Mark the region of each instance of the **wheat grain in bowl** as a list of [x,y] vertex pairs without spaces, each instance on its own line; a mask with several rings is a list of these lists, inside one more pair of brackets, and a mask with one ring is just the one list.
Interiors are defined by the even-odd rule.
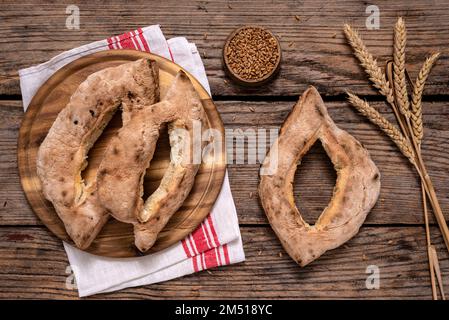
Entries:
[[279,42],[272,32],[262,27],[256,26],[245,26],[235,30],[228,38],[223,49],[223,59],[226,72],[230,78],[240,85],[249,86],[255,86],[264,84],[273,79],[280,67],[281,55],[281,51]]

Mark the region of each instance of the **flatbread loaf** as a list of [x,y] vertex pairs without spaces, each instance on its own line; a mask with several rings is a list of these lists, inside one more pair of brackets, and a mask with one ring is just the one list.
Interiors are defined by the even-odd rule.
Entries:
[[[144,108],[133,114],[127,123],[110,142],[100,165],[97,176],[99,198],[104,206],[117,220],[134,225],[135,241],[136,247],[143,252],[147,251],[155,242],[158,234],[182,204],[192,188],[200,163],[193,161],[194,152],[201,152],[202,145],[201,138],[205,126],[206,116],[200,99],[188,76],[181,70],[177,75],[161,102]],[[157,190],[144,202],[142,198],[143,192],[143,178],[153,156],[160,131],[164,124],[168,124],[168,130],[171,149],[169,166],[165,173]],[[200,123],[199,130],[194,137],[194,126]],[[194,150],[195,145],[199,146],[200,150]]]
[[[260,198],[264,209],[270,223],[286,251],[299,265],[304,266],[316,259],[326,251],[340,246],[355,235],[378,198],[380,190],[380,174],[365,148],[352,136],[345,131],[338,128],[328,114],[325,106],[318,92],[314,87],[310,87],[302,96],[289,115],[282,127],[278,138],[271,148],[261,168],[261,173],[269,173],[261,175],[259,189]],[[301,216],[299,211],[295,205],[293,194],[293,180],[297,165],[317,139],[320,140],[337,173],[337,179],[332,198],[328,206],[324,210],[314,225],[309,225]]]
[[96,190],[96,180],[85,184],[80,174],[87,164],[86,160],[88,152],[114,114],[118,107],[123,104],[123,123],[127,123],[133,112],[141,107],[156,103],[159,99],[159,86],[158,69],[155,61],[147,59],[141,59],[136,61],[105,69],[90,75],[77,89],[66,106],[58,115],[39,149],[37,157],[37,173],[42,184],[42,190],[46,198],[53,203],[54,208],[64,224],[68,234],[79,248],[84,249],[89,246],[107,220],[108,214],[98,200]]

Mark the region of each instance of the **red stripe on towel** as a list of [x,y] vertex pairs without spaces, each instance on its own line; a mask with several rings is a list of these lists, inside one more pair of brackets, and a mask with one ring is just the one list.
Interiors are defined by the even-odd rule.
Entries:
[[114,49],[113,42],[110,37],[109,39],[108,37],[107,41],[109,49]]
[[[216,233],[212,218],[211,219],[210,214],[206,219],[192,234],[192,238],[194,239],[197,250],[201,252],[202,260],[201,260],[204,264],[206,269],[215,267],[223,264],[219,251],[212,247],[219,245],[218,237]],[[228,250],[223,248],[224,260],[229,262]],[[214,243],[211,242],[213,238]]]
[[131,31],[130,34],[131,37],[130,37],[136,49],[140,51],[143,51],[142,47],[141,47],[136,35],[136,32],[135,31]]
[[194,240],[191,234],[188,237],[188,239],[190,246],[192,249],[193,255],[198,255],[199,253],[199,252],[196,247]]
[[222,266],[220,265],[223,265],[223,263],[220,255],[219,248],[215,247],[217,248],[214,248],[215,253],[218,264],[218,265]]
[[217,258],[215,253],[215,249],[210,249],[212,250],[209,250],[204,253],[203,253],[205,261],[207,268],[212,268],[218,266],[218,263]]
[[198,272],[199,271],[198,264],[196,260],[196,256],[193,256],[192,258],[193,264],[193,268],[195,272]]
[[115,41],[114,43],[116,47],[116,49],[122,49],[120,42],[120,40],[118,36],[116,36],[114,37]]
[[169,46],[168,47],[168,43],[167,41],[167,45],[170,56],[172,61],[174,62],[174,60],[172,52]]
[[[188,237],[188,240],[193,252],[194,256],[192,257],[194,264],[196,264],[198,265],[194,266],[194,270],[196,266],[197,269],[199,268],[199,264],[201,264],[201,270],[205,270],[205,266],[203,260],[202,254],[201,254],[196,246],[196,243],[191,233]],[[200,263],[198,263],[197,259],[201,260],[200,261]]]
[[195,243],[196,248],[198,252],[202,254],[202,263],[204,260],[204,268],[209,268],[217,266],[219,262],[218,261],[215,255],[214,250],[209,250],[213,248],[212,247],[209,237],[207,229],[204,223],[198,226],[192,234],[192,238]]
[[184,238],[181,242],[186,255],[188,258],[192,257],[192,253],[191,255],[189,248],[187,246],[186,241]]
[[145,51],[145,50],[142,43],[141,42],[140,38],[139,38],[137,30],[135,30],[131,32],[131,34],[136,45],[136,47],[137,47],[139,51]]
[[218,240],[218,237],[216,232],[215,229],[212,218],[211,217],[210,212],[209,215],[207,217],[208,222],[212,233],[213,237],[214,240],[216,245],[219,246],[220,244]]
[[227,244],[224,244],[223,246],[223,250],[225,258],[225,260],[226,264],[230,264],[229,254],[228,252],[228,248]]
[[207,225],[208,223],[207,219],[203,221],[201,225],[203,232],[206,236],[206,241],[208,249],[210,249],[214,247],[212,240],[212,236],[210,233],[210,229]]
[[144,50],[148,52],[151,52],[149,45],[149,44],[146,39],[143,35],[143,32],[141,28],[138,28],[137,31],[138,35],[140,38],[144,47]]
[[129,34],[128,32],[118,36],[120,45],[124,49],[137,49],[132,41],[130,33]]
[[198,255],[200,259],[201,263],[202,270],[208,269],[207,268],[207,267],[205,263],[204,256],[204,254],[199,254],[201,255]]
[[[138,35],[137,31],[129,31],[131,32],[126,32],[120,35],[111,37],[107,39],[109,49],[133,49],[143,51],[148,51],[149,49],[145,50],[145,46],[146,41],[141,34],[142,40],[143,38],[142,42],[144,42],[141,46],[138,40],[139,35]],[[148,44],[146,47],[148,48]]]
[[206,236],[204,232],[204,230],[202,225],[201,223],[192,233],[192,237],[198,252],[200,253],[210,249],[207,244]]
[[204,219],[206,220],[201,224],[203,231],[206,235],[206,239],[208,244],[208,249],[209,249],[213,248],[215,249],[214,252],[213,256],[215,257],[215,261],[213,262],[214,266],[221,264],[219,257],[215,254],[216,247],[217,245],[216,243],[213,243],[212,238],[211,230],[208,219]]

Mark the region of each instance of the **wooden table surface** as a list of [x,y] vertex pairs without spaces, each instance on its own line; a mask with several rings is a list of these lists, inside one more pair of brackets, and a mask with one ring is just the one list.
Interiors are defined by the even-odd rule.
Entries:
[[[229,165],[229,178],[238,213],[246,257],[245,263],[218,268],[162,283],[93,296],[97,298],[394,298],[430,299],[431,295],[419,183],[416,173],[388,138],[351,108],[345,100],[344,91],[349,89],[363,96],[389,118],[393,119],[391,112],[372,88],[345,41],[342,31],[343,23],[348,22],[358,28],[371,51],[383,65],[392,53],[392,28],[398,15],[405,17],[408,30],[407,67],[414,77],[428,53],[440,50],[443,54],[428,80],[424,105],[425,135],[423,145],[423,155],[434,183],[443,211],[449,218],[449,9],[446,1],[377,1],[380,11],[380,30],[367,30],[365,26],[367,3],[363,1],[261,1],[200,1],[170,0],[161,2],[139,1],[125,3],[121,1],[47,2],[25,0],[21,1],[2,1],[0,7],[0,298],[77,298],[77,291],[66,288],[68,262],[60,241],[47,230],[30,209],[20,185],[16,156],[17,137],[23,113],[17,69],[43,62],[65,50],[143,26],[159,23],[166,37],[185,36],[197,45],[203,58],[216,104],[227,128],[272,128],[280,126],[300,94],[310,85],[316,86],[323,96],[336,123],[360,140],[371,153],[382,174],[382,188],[380,198],[357,236],[339,248],[327,253],[309,266],[301,269],[285,253],[267,222],[256,193],[259,165]],[[237,26],[254,23],[267,27],[279,37],[283,52],[283,62],[279,77],[269,85],[255,90],[234,86],[222,71],[221,50],[227,35]],[[330,199],[336,175],[321,146],[317,143],[306,156],[295,177],[295,194],[306,221],[313,222]],[[445,286],[449,291],[449,256],[432,216],[432,236],[438,250]],[[80,31],[65,28],[66,6],[74,3],[80,8]],[[380,289],[366,289],[367,269],[371,265],[378,265],[380,273]]]

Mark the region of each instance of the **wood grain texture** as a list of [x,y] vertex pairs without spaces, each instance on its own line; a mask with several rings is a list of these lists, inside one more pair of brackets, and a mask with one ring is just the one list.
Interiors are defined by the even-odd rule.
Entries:
[[[82,57],[63,67],[42,85],[33,98],[25,114],[20,128],[18,140],[18,165],[21,183],[29,204],[45,225],[61,239],[71,242],[62,223],[52,205],[44,196],[40,180],[36,171],[36,161],[38,149],[59,113],[67,104],[73,93],[84,80],[94,72],[142,58],[150,58],[157,62],[159,70],[159,81],[161,97],[163,97],[181,68],[167,59],[149,53],[127,50],[111,50]],[[156,242],[148,252],[154,252],[168,247],[184,238],[196,228],[210,212],[222,185],[226,167],[224,146],[219,146],[218,150],[214,150],[200,165],[192,189],[182,205],[159,234]],[[98,255],[116,257],[129,257],[142,255],[134,246],[133,226],[110,219],[86,251]],[[147,171],[143,183],[148,196],[157,189],[170,161],[170,145],[167,132],[159,138],[155,154]],[[109,141],[121,126],[120,114],[116,114],[114,118],[88,153],[89,164],[82,173],[83,178],[88,184],[96,178],[97,171]],[[206,115],[205,130],[212,129],[224,135],[224,128],[219,115],[208,93],[192,76],[192,82],[202,102]]]
[[[415,76],[429,51],[442,51],[443,55],[434,69],[426,87],[426,94],[437,95],[447,95],[449,34],[449,14],[446,0],[436,0],[431,2],[402,0],[378,3],[381,13],[380,30],[367,30],[365,26],[367,2],[358,0],[342,1],[310,0],[270,1],[249,0],[236,2],[230,0],[208,1],[169,0],[155,5],[143,0],[128,2],[117,0],[99,3],[88,1],[68,1],[49,2],[25,0],[21,1],[3,1],[0,5],[2,58],[0,62],[0,95],[19,94],[17,70],[37,63],[41,63],[63,51],[139,27],[159,23],[167,37],[184,36],[196,43],[203,57],[214,95],[281,95],[285,96],[298,95],[311,83],[325,96],[342,94],[349,87],[358,94],[375,94],[362,70],[347,45],[342,32],[342,25],[347,21],[359,29],[371,52],[378,58],[381,65],[391,57],[393,26],[398,15],[405,16],[408,31],[407,52],[407,67]],[[221,51],[226,38],[232,30],[244,24],[258,24],[268,28],[279,37],[283,54],[283,60],[279,76],[272,84],[260,89],[243,88],[232,84],[225,76],[222,68]],[[80,30],[70,30],[65,27],[66,17],[65,10],[68,4],[77,4],[80,9]]]
[[[116,0],[106,2],[78,1],[5,0],[0,3],[0,44],[2,51],[0,62],[0,122],[0,298],[77,298],[77,291],[65,289],[67,261],[59,240],[42,225],[30,208],[21,189],[16,160],[18,130],[23,116],[17,70],[42,62],[66,50],[143,26],[159,23],[166,37],[184,36],[196,43],[204,61],[214,98],[225,99],[216,104],[227,128],[279,127],[298,96],[312,83],[326,99],[330,114],[339,125],[363,142],[372,155],[382,174],[381,195],[360,233],[346,245],[329,253],[305,269],[299,269],[285,253],[269,227],[257,197],[258,165],[229,165],[229,177],[241,226],[247,260],[241,264],[219,268],[159,284],[123,290],[109,294],[93,296],[92,299],[119,298],[153,299],[174,298],[397,298],[430,299],[431,295],[423,226],[419,182],[411,167],[387,138],[343,102],[335,102],[348,89],[365,96],[377,95],[347,45],[342,32],[343,23],[348,22],[358,28],[366,44],[382,66],[392,53],[393,26],[398,16],[404,16],[408,31],[407,68],[414,78],[428,53],[442,50],[442,56],[430,76],[424,99],[442,101],[433,103],[424,102],[424,156],[436,188],[443,211],[449,213],[449,161],[448,157],[449,119],[448,95],[449,11],[445,0],[426,1],[414,0],[382,1],[376,4],[380,9],[380,30],[366,30],[365,25],[367,2],[359,0],[339,1],[313,0],[266,1],[254,0],[225,0],[203,1],[169,0],[155,4],[142,0],[127,2]],[[269,85],[255,90],[234,85],[225,75],[221,63],[221,52],[225,39],[232,30],[243,24],[259,24],[268,28],[279,37],[283,54],[280,75]],[[297,203],[307,221],[314,221],[331,195],[335,174],[321,147],[317,144],[306,156],[295,177],[295,195],[300,196]],[[370,263],[381,267],[381,286],[380,290],[365,290],[366,268]],[[446,290],[448,286],[449,260],[437,227],[432,227],[441,261]],[[80,30],[70,30],[65,27],[67,15],[65,11],[68,4],[78,4],[81,13]],[[391,113],[383,104],[370,101],[391,119]]]
[[[368,216],[366,224],[423,224],[421,205],[419,180],[413,170],[391,141],[376,128],[359,115],[345,102],[327,102],[329,113],[338,125],[349,132],[362,142],[369,151],[381,172],[381,193],[378,203]],[[16,156],[16,147],[18,131],[23,114],[21,102],[13,101],[1,101],[0,106],[0,116],[3,120],[0,124],[0,225],[35,225],[39,223],[29,206],[22,191],[18,174]],[[424,102],[424,114],[425,134],[423,146],[423,153],[436,188],[443,211],[449,214],[449,188],[448,184],[449,158],[447,151],[449,147],[449,104],[442,102],[434,103]],[[336,176],[331,164],[318,142],[305,157],[296,174],[294,188],[297,204],[307,221],[314,221],[330,199]],[[256,102],[252,101],[218,101],[216,104],[227,130],[241,129],[245,131],[252,128],[276,128],[281,124],[295,101]],[[230,182],[241,224],[264,224],[268,222],[258,201],[257,190],[259,164],[249,165],[231,164],[228,167]],[[390,109],[381,103],[372,104],[392,121],[393,119]]]
[[[126,289],[117,292],[92,296],[88,299],[110,299],[114,298],[135,299],[224,299],[228,298],[239,299],[273,298],[277,299],[356,298],[377,299],[381,298],[404,299],[427,299],[431,297],[425,247],[425,233],[423,227],[400,228],[396,227],[363,227],[358,235],[343,246],[329,252],[307,267],[301,268],[294,263],[283,250],[278,240],[271,229],[267,227],[241,227],[247,261],[231,266],[217,268],[158,284]],[[66,289],[66,282],[70,272],[66,273],[68,262],[60,241],[44,228],[34,227],[20,228],[2,227],[0,231],[0,298],[77,299],[77,291]],[[436,237],[434,242],[438,250],[445,286],[449,286],[449,258],[441,237]],[[366,270],[369,265],[378,265],[380,273],[380,290],[367,290],[365,283],[368,276]],[[434,227],[431,233],[438,234]]]

